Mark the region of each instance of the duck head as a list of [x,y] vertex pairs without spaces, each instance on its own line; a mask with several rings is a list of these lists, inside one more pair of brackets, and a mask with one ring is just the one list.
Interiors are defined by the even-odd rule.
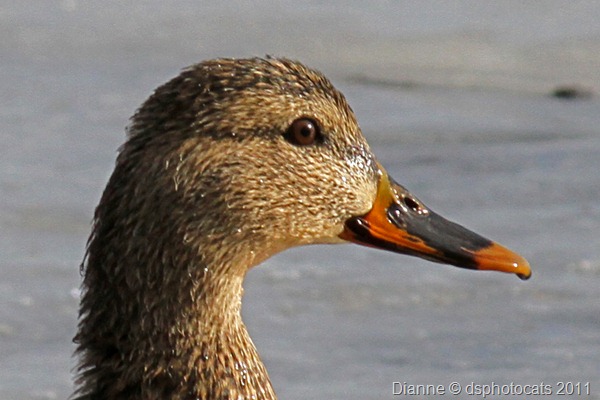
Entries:
[[270,58],[238,60],[224,59],[205,62],[189,69],[156,91],[134,117],[129,139],[119,159],[142,172],[136,177],[138,191],[151,190],[144,198],[153,198],[170,206],[173,214],[161,217],[176,222],[178,236],[188,243],[210,243],[243,255],[247,266],[255,265],[276,252],[297,245],[348,241],[466,268],[514,273],[524,279],[530,276],[529,264],[521,257],[505,248],[439,216],[391,178],[373,155],[345,98],[323,75],[291,60]]
[[145,399],[152,398],[275,398],[269,379],[240,317],[243,279],[247,270],[278,251],[304,244],[353,242],[467,268],[495,270],[530,277],[528,262],[507,249],[440,217],[390,177],[373,155],[346,100],[322,74],[286,59],[219,59],[195,65],[156,90],[134,115],[126,143],[122,146],[114,170],[96,210],[85,259],[79,330],[75,339],[80,356],[77,398]]

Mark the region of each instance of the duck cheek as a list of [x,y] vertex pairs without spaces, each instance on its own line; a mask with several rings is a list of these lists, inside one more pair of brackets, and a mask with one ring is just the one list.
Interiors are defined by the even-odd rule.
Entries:
[[339,236],[345,230],[345,222],[353,216],[365,214],[371,210],[377,193],[377,186],[365,181],[359,181],[351,182],[347,180],[345,185],[336,186],[334,190],[322,192],[310,199],[306,199],[295,204],[287,229],[291,236],[300,240],[301,244],[322,243],[343,243]]
[[306,207],[305,204],[297,204],[287,207],[286,217],[277,223],[279,230],[286,241],[290,242],[292,246],[320,243],[336,243],[340,242],[338,237],[344,228],[344,219],[335,215],[331,210],[316,206]]
[[338,209],[339,212],[344,214],[346,219],[353,216],[362,215],[370,211],[373,207],[378,191],[378,186],[381,173],[381,167],[374,156],[366,146],[362,145],[358,146],[351,146],[343,158],[344,162],[339,167],[340,172],[339,177],[336,181],[341,200],[341,205]]
[[296,245],[302,245],[322,242],[324,240],[330,236],[331,227],[324,223],[324,220],[319,218],[314,218],[314,216],[309,214],[297,213],[294,217],[289,220],[287,228],[287,234]]
[[353,188],[352,192],[348,193],[347,197],[346,206],[344,213],[348,218],[353,216],[362,215],[369,212],[373,208],[377,195],[377,183],[371,180],[367,181],[358,181]]

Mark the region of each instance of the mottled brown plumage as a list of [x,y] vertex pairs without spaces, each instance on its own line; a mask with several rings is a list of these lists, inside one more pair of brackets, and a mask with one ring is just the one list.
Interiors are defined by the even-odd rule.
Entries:
[[[281,250],[301,244],[338,242],[346,219],[370,211],[377,189],[377,168],[353,114],[343,97],[322,74],[287,59],[223,59],[204,62],[182,72],[179,76],[157,89],[135,114],[129,132],[94,217],[94,225],[83,266],[84,276],[79,331],[75,339],[80,360],[76,399],[272,399],[276,398],[267,375],[240,317],[243,278],[248,269]],[[286,139],[286,131],[295,119],[307,117],[319,124],[323,140],[311,146],[299,146]]]

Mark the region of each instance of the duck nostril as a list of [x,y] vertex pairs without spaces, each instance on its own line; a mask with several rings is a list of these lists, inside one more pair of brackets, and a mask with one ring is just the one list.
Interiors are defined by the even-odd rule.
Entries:
[[424,207],[419,204],[419,202],[414,199],[410,197],[405,197],[404,196],[403,201],[407,208],[416,213],[420,215],[426,215],[428,214],[428,210]]
[[419,204],[413,199],[409,197],[404,197],[403,201],[406,206],[413,211],[418,211],[419,207]]

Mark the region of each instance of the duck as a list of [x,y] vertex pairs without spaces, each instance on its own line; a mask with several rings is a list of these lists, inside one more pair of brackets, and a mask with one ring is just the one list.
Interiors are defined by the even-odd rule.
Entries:
[[287,58],[266,57],[240,59],[226,58],[205,61],[184,69],[179,75],[156,89],[131,118],[125,143],[120,147],[114,168],[94,214],[92,228],[81,267],[82,283],[78,329],[75,338],[77,360],[74,399],[276,399],[275,391],[240,315],[245,273],[274,254],[299,245],[355,243],[474,270],[493,270],[515,274],[525,280],[532,274],[529,264],[522,256],[435,213],[389,175],[372,152],[345,97],[322,73]]

